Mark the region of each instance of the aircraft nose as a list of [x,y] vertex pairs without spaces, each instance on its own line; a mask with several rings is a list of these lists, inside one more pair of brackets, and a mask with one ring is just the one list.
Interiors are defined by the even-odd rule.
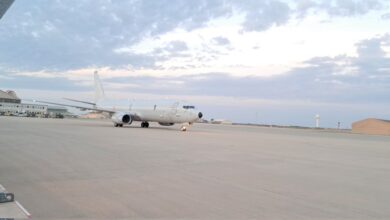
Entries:
[[203,116],[202,112],[199,112],[198,115],[199,118],[201,119]]

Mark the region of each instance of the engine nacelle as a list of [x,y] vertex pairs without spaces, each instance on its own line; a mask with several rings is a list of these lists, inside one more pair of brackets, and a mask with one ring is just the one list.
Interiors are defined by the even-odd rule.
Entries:
[[167,123],[157,122],[162,126],[172,126],[175,124],[173,123]]
[[119,124],[131,124],[133,120],[133,118],[130,114],[118,112],[114,114],[113,115],[111,118],[114,123]]

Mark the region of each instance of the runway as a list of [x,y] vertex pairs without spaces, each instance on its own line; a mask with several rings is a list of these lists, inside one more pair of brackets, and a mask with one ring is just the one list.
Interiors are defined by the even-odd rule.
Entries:
[[187,132],[178,132],[178,126],[164,127],[152,123],[150,128],[140,128],[137,124],[122,128],[114,128],[109,121],[69,119],[45,119],[0,117],[0,183],[15,195],[16,199],[29,211],[34,219],[120,219],[139,218],[188,219],[324,219],[390,219],[390,137],[361,135],[313,130],[290,129],[224,125],[196,124]]

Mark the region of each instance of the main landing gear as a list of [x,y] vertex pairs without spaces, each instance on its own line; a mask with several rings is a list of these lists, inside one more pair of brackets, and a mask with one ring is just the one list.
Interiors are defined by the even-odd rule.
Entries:
[[141,123],[141,127],[144,128],[148,128],[149,127],[149,123],[145,121]]
[[114,126],[117,127],[123,127],[123,124],[119,124],[115,123]]

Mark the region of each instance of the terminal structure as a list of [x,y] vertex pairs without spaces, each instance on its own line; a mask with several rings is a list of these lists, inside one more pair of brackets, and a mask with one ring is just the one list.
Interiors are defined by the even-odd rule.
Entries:
[[43,105],[44,104],[28,103],[22,103],[21,99],[18,97],[14,91],[4,91],[0,90],[0,115],[19,116],[39,116],[52,117],[56,117],[60,115],[64,116],[69,114],[66,108],[62,107]]

